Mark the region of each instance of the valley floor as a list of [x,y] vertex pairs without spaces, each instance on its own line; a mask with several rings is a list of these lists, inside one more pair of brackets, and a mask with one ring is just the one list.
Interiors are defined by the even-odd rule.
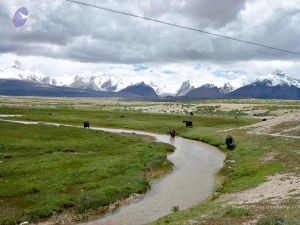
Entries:
[[[160,133],[167,133],[170,128],[174,128],[183,137],[206,142],[219,148],[226,153],[227,157],[224,167],[219,173],[220,183],[214,195],[205,202],[187,210],[180,210],[158,220],[154,224],[255,224],[263,225],[270,224],[280,224],[276,221],[284,220],[284,224],[294,225],[300,223],[300,180],[300,162],[299,115],[300,101],[254,100],[224,100],[184,103],[127,102],[115,100],[74,99],[15,98],[1,97],[0,114],[17,114],[22,115],[22,120],[55,122],[68,124],[81,125],[83,121],[87,120],[94,126],[124,128],[142,130]],[[233,151],[228,151],[224,143],[224,139],[228,133],[235,138],[237,148]],[[192,119],[194,123],[194,128],[184,128],[182,121]],[[158,113],[145,113],[150,108],[158,108]],[[184,110],[171,110],[167,112],[166,108],[180,108]],[[263,117],[268,120],[262,122]],[[167,107],[161,111],[162,106]],[[194,113],[193,117],[190,112]]]

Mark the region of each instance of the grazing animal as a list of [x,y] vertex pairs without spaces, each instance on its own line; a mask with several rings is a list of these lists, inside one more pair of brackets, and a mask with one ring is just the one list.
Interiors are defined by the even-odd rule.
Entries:
[[232,150],[235,148],[234,140],[232,136],[228,135],[226,138],[225,143],[226,141],[227,149]]
[[193,116],[194,115],[193,112],[190,112],[190,115]]
[[267,119],[265,118],[263,119],[261,120],[263,121],[267,121]]
[[182,122],[186,124],[186,127],[188,127],[192,128],[193,126],[193,122],[189,120],[190,121],[184,121]]
[[174,138],[176,136],[176,132],[175,129],[171,128],[173,129],[170,129],[169,133],[172,138]]
[[126,117],[123,115],[121,115],[120,118],[124,119]]
[[87,121],[85,121],[84,124],[84,128],[89,128],[90,126],[89,122]]

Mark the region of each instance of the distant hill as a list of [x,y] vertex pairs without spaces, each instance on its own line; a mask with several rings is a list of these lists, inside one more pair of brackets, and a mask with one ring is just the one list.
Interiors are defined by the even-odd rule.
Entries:
[[230,93],[223,97],[230,98],[251,98],[272,99],[285,99],[296,100],[300,100],[300,88],[297,87],[292,85],[293,86],[283,86],[279,85],[275,86],[266,86],[263,84],[258,84],[254,85],[252,84],[240,88]]
[[184,97],[190,98],[193,99],[206,99],[215,98],[219,98],[223,95],[220,89],[212,84],[206,84],[200,87],[196,88],[195,88],[188,92]]
[[152,87],[148,85],[143,82],[141,82],[134,85],[129,86],[120,91],[119,93],[126,94],[131,94],[140,96],[145,97],[157,98],[158,96],[155,91]]

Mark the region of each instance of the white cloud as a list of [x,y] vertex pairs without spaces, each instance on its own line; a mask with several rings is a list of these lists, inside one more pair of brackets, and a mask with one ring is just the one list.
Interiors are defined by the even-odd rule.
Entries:
[[[75,75],[90,76],[90,74],[111,74],[117,77],[127,76],[133,82],[142,80],[159,84],[164,87],[166,92],[174,92],[186,80],[191,80],[195,86],[207,83],[213,83],[220,86],[229,79],[236,88],[260,75],[268,74],[277,68],[296,78],[300,78],[300,60],[298,56],[251,46],[188,31],[97,10],[60,1],[55,1],[50,3],[36,1],[24,0],[21,5],[19,1],[13,0],[0,2],[0,22],[3,29],[0,30],[1,39],[0,46],[0,67],[4,67],[18,60],[29,69],[40,71],[54,78],[60,79],[69,84]],[[300,52],[300,5],[298,0],[229,0],[225,2],[206,0],[172,0],[164,1],[152,0],[138,1],[126,0],[122,1],[110,0],[103,0],[100,5],[120,10],[131,12],[201,29],[263,43]],[[27,23],[23,28],[17,29],[11,24],[11,18],[14,12],[19,6],[28,6],[30,17]],[[132,71],[135,64],[145,65],[149,68],[141,71]],[[100,4],[97,0],[84,1]],[[201,68],[195,69],[200,64]]]

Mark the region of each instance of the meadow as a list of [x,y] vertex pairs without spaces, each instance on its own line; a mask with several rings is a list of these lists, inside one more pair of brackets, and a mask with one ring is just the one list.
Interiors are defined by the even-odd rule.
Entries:
[[[244,204],[240,206],[230,205],[225,201],[220,200],[223,195],[241,192],[258,186],[266,181],[267,176],[279,173],[293,174],[300,175],[299,147],[300,141],[296,139],[283,137],[275,137],[261,134],[247,133],[252,128],[242,129],[238,128],[259,122],[261,119],[242,116],[235,116],[228,114],[221,115],[197,114],[192,116],[188,113],[145,113],[117,108],[111,109],[88,107],[79,107],[67,105],[48,105],[44,102],[42,106],[4,106],[0,106],[0,114],[22,114],[21,120],[53,122],[78,125],[82,125],[83,121],[88,120],[92,126],[112,127],[142,130],[160,133],[167,133],[170,128],[175,128],[179,135],[191,139],[202,141],[218,147],[222,151],[226,152],[227,158],[223,168],[219,173],[220,184],[213,196],[205,202],[187,210],[176,210],[172,214],[157,221],[153,224],[190,224],[190,220],[197,224],[241,224],[245,222],[255,220],[255,224],[275,224],[275,217],[280,216],[284,217],[286,224],[300,224],[299,198],[295,197],[286,199],[279,204],[273,205],[269,200],[253,204]],[[234,151],[227,151],[224,141],[227,134],[232,135],[235,139],[237,147]],[[192,119],[195,127],[186,129],[182,121]],[[267,100],[255,100],[255,104],[265,105]],[[293,102],[297,106],[300,102]],[[238,104],[236,100],[231,100]],[[245,104],[244,99],[241,104]],[[287,102],[287,106],[292,103]]]
[[105,211],[107,206],[116,201],[128,198],[133,193],[144,193],[150,188],[149,179],[151,174],[155,175],[156,171],[165,173],[171,170],[172,166],[166,159],[167,152],[172,151],[173,147],[166,144],[157,143],[148,138],[134,135],[114,134],[77,128],[57,127],[38,125],[28,125],[0,122],[0,224],[15,224],[25,221],[36,221],[67,210],[72,212],[74,218],[83,219],[78,215],[83,215],[92,210],[97,210],[99,215]]

